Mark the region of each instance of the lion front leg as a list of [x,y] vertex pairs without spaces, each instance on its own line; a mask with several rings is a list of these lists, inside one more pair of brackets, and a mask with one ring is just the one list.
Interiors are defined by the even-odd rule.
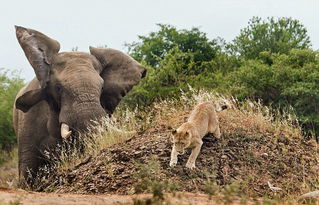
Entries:
[[186,162],[186,167],[190,169],[194,169],[195,167],[195,162],[200,152],[202,144],[203,144],[202,140],[201,139],[198,143],[197,141],[195,148],[193,148],[192,152],[189,158],[188,159],[187,164]]
[[214,131],[214,136],[218,139],[220,139],[221,135],[220,128],[221,127],[217,126],[215,132]]
[[175,144],[174,144],[172,149],[170,163],[170,167],[173,167],[177,164],[178,158],[177,159],[178,154],[176,150]]

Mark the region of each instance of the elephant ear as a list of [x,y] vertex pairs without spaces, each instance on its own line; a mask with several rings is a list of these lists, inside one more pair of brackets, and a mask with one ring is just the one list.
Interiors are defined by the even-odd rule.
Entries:
[[16,108],[23,111],[23,112],[27,112],[30,108],[39,102],[45,99],[46,95],[45,94],[45,90],[43,89],[37,89],[26,92],[22,96],[18,97],[15,103]]
[[112,49],[98,48],[90,47],[90,53],[95,56],[102,66],[102,70],[100,74],[104,80],[104,84],[103,91],[101,97],[101,103],[104,108],[109,114],[113,113],[116,107],[124,96],[131,90],[133,86],[138,84],[141,79],[146,75],[146,69],[131,57],[117,50]]
[[15,26],[16,30],[16,34],[18,41],[24,52],[29,62],[33,68],[35,72],[36,76],[40,83],[41,88],[45,88],[49,80],[50,67],[52,56],[58,52],[60,48],[60,44],[56,41],[41,33],[37,31],[18,26]]

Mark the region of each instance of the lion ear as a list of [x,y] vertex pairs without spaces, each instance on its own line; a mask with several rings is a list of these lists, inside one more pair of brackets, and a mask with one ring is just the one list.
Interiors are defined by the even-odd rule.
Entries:
[[188,137],[191,137],[191,133],[187,131],[186,134]]

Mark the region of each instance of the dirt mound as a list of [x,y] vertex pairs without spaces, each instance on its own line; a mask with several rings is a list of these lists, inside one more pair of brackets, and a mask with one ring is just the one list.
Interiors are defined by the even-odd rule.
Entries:
[[112,193],[123,194],[134,193],[148,190],[148,186],[167,186],[166,190],[176,190],[180,191],[214,193],[224,187],[231,186],[233,190],[252,196],[261,196],[273,194],[268,185],[268,182],[282,189],[278,195],[299,194],[318,188],[318,154],[316,144],[312,141],[303,141],[298,130],[282,124],[278,125],[274,122],[270,122],[268,118],[255,111],[248,112],[235,108],[230,109],[219,113],[223,135],[222,139],[216,139],[212,136],[205,136],[201,152],[196,162],[196,170],[188,170],[185,165],[190,152],[180,156],[177,166],[173,168],[169,167],[171,144],[169,139],[171,130],[185,120],[185,118],[190,110],[189,107],[184,107],[169,114],[157,113],[153,120],[153,125],[144,130],[142,130],[130,139],[124,142],[103,150],[95,157],[88,157],[73,168],[63,172],[56,172],[49,181],[50,186],[62,192],[89,193]]

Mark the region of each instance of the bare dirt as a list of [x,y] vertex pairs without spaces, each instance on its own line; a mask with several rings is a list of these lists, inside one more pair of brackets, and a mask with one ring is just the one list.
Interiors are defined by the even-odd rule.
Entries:
[[[33,192],[29,192],[22,190],[15,190],[3,188],[0,188],[0,205],[30,205],[28,204],[36,205],[77,205],[130,205],[138,202],[138,200],[142,202],[146,202],[151,196],[150,194],[130,195],[112,195],[108,194],[100,195],[102,194],[96,195],[70,194],[46,193]],[[170,204],[191,205],[204,204],[208,204],[213,205],[217,203],[210,199],[205,194],[181,193],[176,193],[173,195],[171,194],[166,197],[167,199],[166,201],[161,203]]]

